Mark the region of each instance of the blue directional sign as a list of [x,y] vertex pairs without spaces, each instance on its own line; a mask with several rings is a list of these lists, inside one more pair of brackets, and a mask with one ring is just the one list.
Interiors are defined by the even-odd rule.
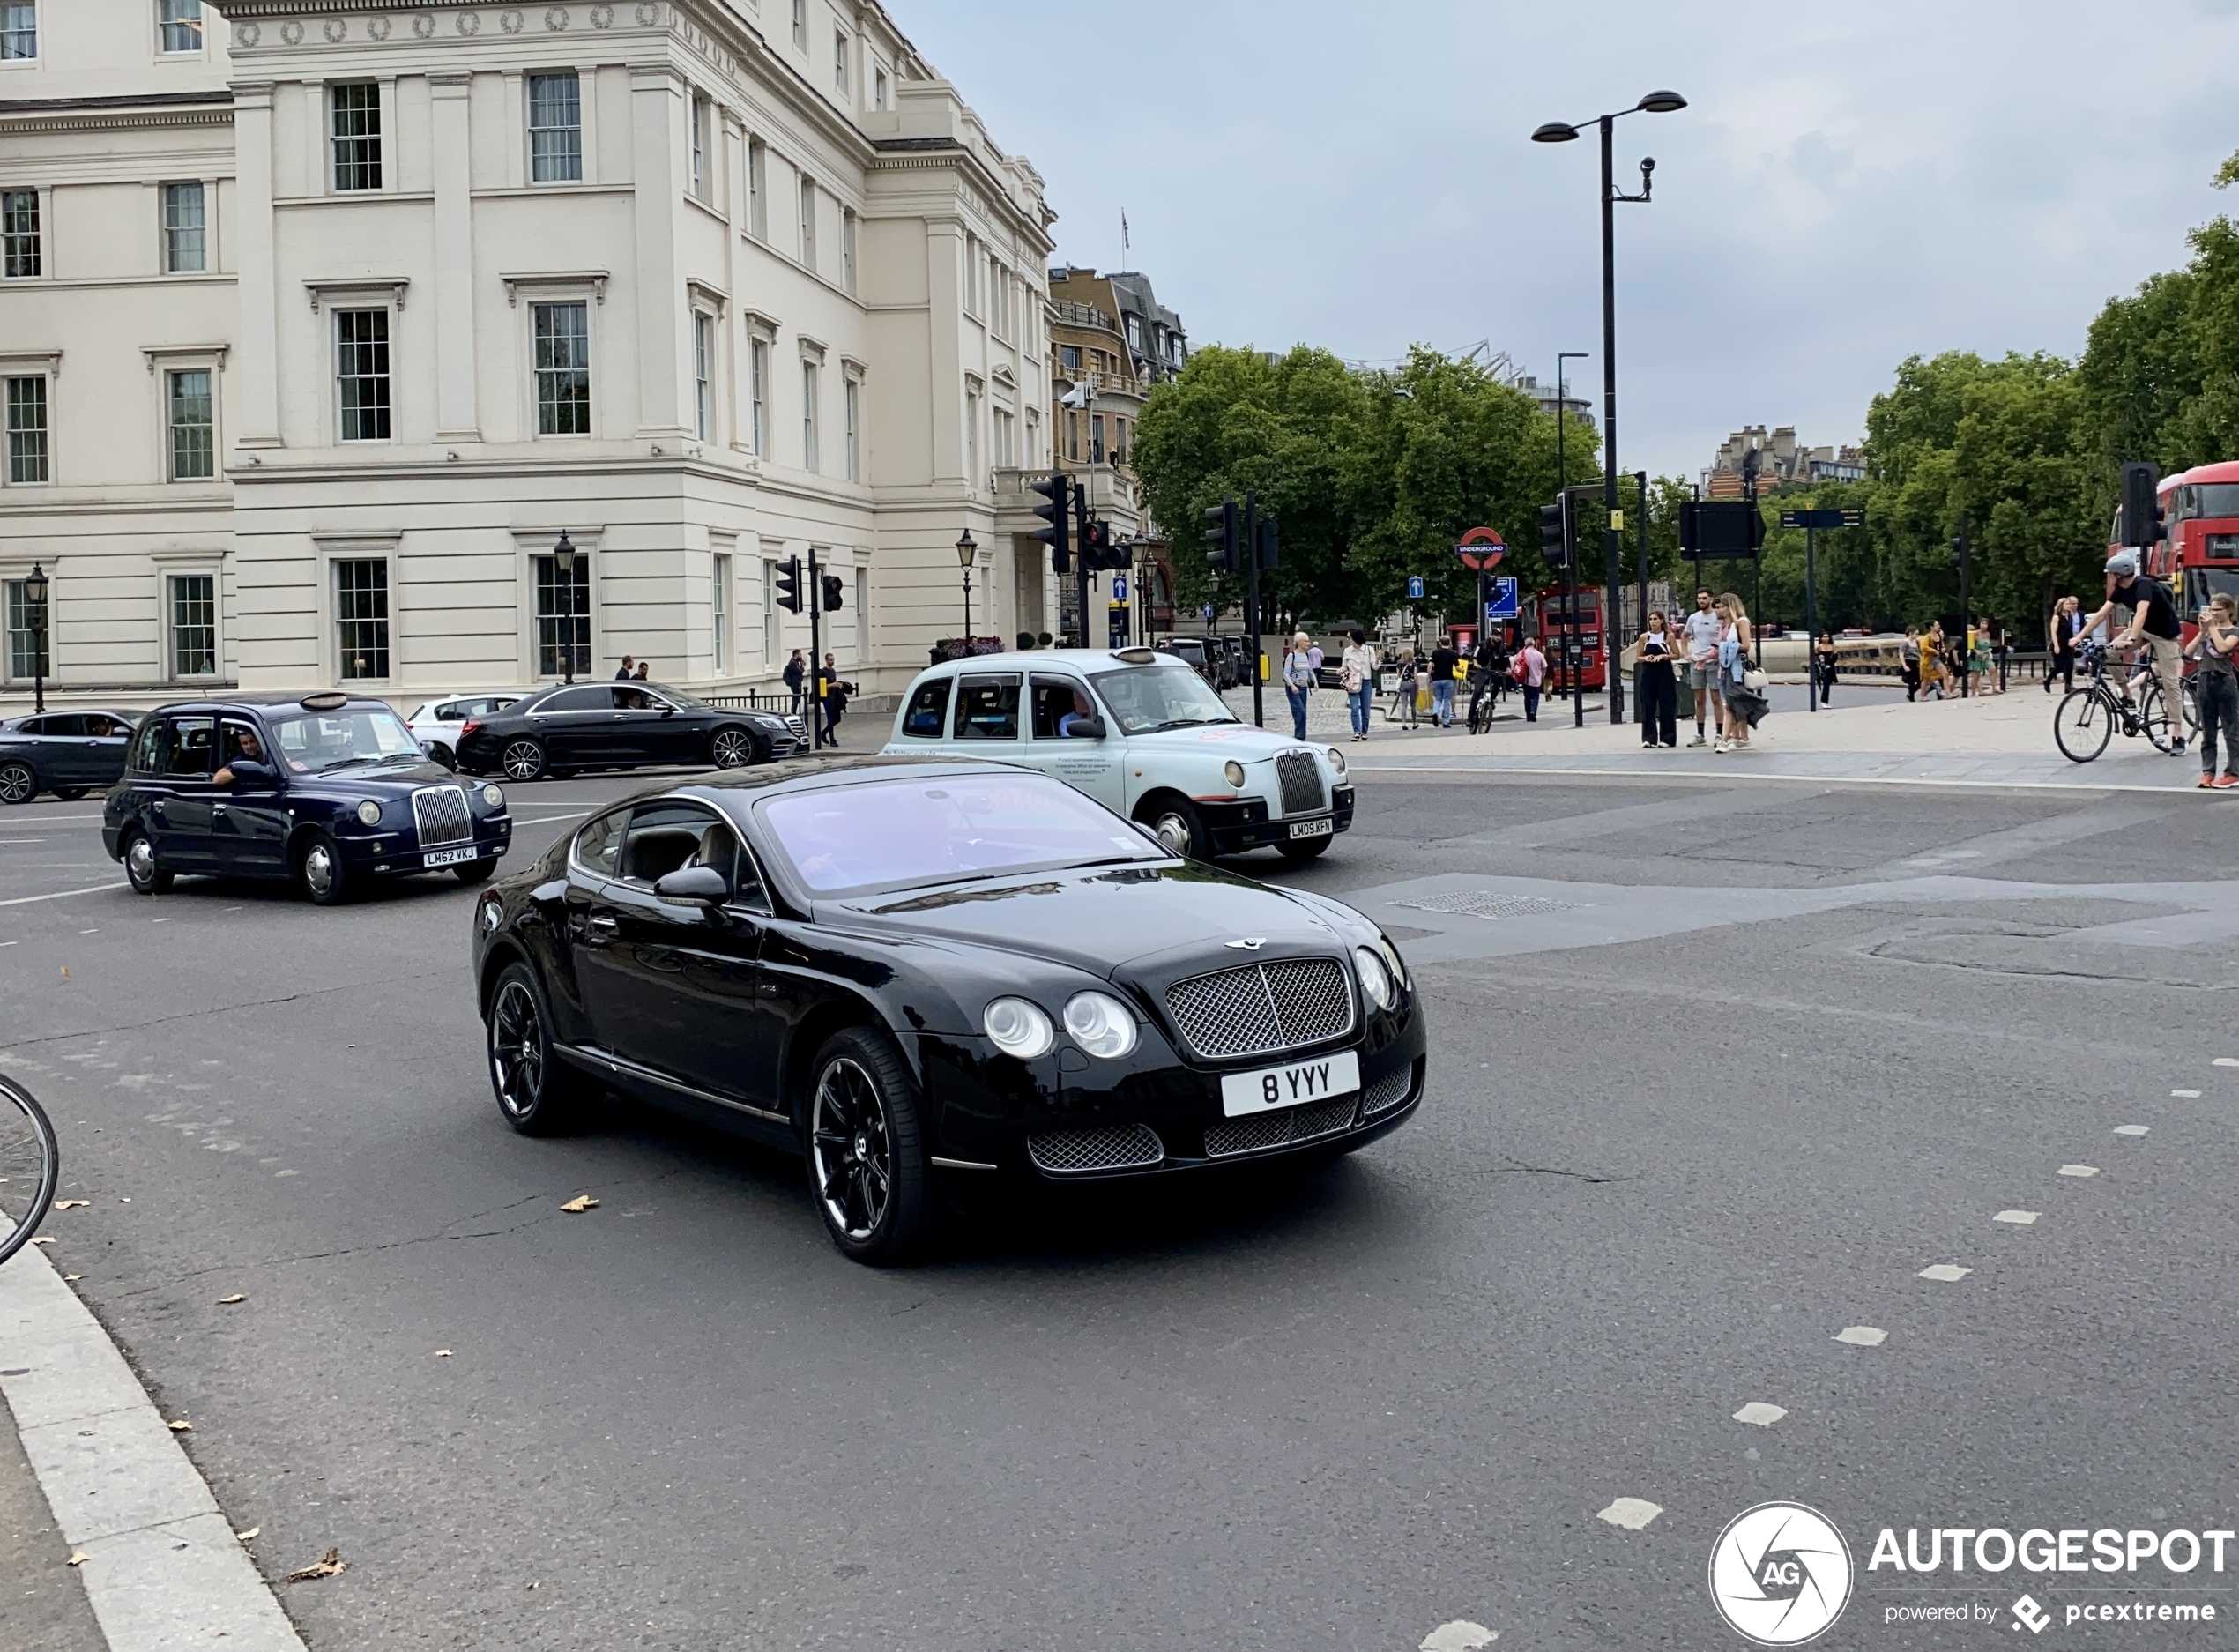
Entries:
[[1127,599],[1128,589],[1127,575],[1115,573],[1112,579],[1111,597],[1113,601],[1123,602]]
[[1417,576],[1409,577],[1407,584],[1407,595],[1410,600],[1420,600],[1425,597],[1425,582],[1423,577]]
[[1201,606],[1201,616],[1206,621],[1210,621],[1216,619],[1216,614],[1215,605],[1209,603]]
[[1486,604],[1485,617],[1488,621],[1517,618],[1520,613],[1518,581],[1514,576],[1498,576],[1490,580],[1490,596]]

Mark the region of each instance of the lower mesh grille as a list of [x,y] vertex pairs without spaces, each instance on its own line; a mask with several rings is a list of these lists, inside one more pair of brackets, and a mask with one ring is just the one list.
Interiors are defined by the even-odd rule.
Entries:
[[1413,1089],[1414,1067],[1410,1064],[1372,1083],[1364,1093],[1362,1109],[1364,1117],[1372,1116],[1389,1110],[1403,1102]]
[[1358,1097],[1350,1095],[1335,1100],[1246,1117],[1209,1127],[1205,1133],[1205,1151],[1209,1158],[1256,1151],[1310,1140],[1343,1130],[1353,1123]]
[[1029,1155],[1038,1169],[1049,1173],[1080,1173],[1156,1165],[1166,1157],[1160,1136],[1148,1126],[1139,1124],[1035,1133],[1028,1137]]

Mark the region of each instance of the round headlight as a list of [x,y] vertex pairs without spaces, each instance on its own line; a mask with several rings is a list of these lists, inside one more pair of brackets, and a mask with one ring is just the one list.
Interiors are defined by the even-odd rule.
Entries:
[[504,807],[504,795],[501,787],[495,784],[488,784],[482,787],[480,795],[485,805],[494,810]]
[[382,806],[376,801],[368,800],[361,801],[357,807],[355,813],[361,823],[369,827],[378,825],[382,817]]
[[1380,937],[1378,949],[1390,968],[1394,978],[1402,990],[1409,986],[1409,977],[1403,962],[1395,944],[1387,937]]
[[1233,788],[1241,788],[1246,783],[1246,772],[1241,764],[1233,760],[1225,763],[1224,772],[1228,784]]
[[984,1011],[983,1026],[989,1038],[1004,1053],[1021,1059],[1033,1059],[1046,1053],[1054,1045],[1054,1027],[1045,1011],[1030,1001],[1007,996],[992,1001]]
[[1344,755],[1340,749],[1333,747],[1328,749],[1328,755],[1335,772],[1341,776],[1345,773],[1347,765]]
[[1105,1059],[1118,1059],[1133,1051],[1137,1041],[1137,1027],[1133,1015],[1123,1003],[1110,995],[1092,991],[1075,994],[1066,1006],[1065,1021],[1069,1036],[1088,1053]]
[[1397,992],[1388,968],[1379,952],[1363,946],[1356,950],[1357,967],[1364,993],[1371,1004],[1378,1010],[1387,1011],[1397,1002]]

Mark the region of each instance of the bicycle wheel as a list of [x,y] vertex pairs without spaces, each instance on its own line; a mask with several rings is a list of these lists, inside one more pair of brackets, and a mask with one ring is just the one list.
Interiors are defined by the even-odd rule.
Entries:
[[2142,731],[2157,750],[2168,755],[2174,750],[2174,736],[2170,726],[2168,706],[2159,681],[2147,684],[2140,694],[2139,716]]
[[57,1184],[60,1157],[51,1126],[34,1098],[12,1081],[0,1075],[0,1262],[4,1262],[33,1237],[49,1209]]
[[2091,762],[2104,751],[2112,736],[2116,713],[2101,693],[2094,688],[2077,688],[2064,696],[2055,716],[2055,740],[2064,755],[2079,763]]

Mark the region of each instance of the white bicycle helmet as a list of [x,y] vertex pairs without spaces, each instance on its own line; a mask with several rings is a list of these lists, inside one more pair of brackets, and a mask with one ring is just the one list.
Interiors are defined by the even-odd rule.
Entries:
[[2140,572],[2140,562],[2137,551],[2126,548],[2116,552],[2107,559],[2103,569],[2106,573],[2120,577],[2134,577]]

